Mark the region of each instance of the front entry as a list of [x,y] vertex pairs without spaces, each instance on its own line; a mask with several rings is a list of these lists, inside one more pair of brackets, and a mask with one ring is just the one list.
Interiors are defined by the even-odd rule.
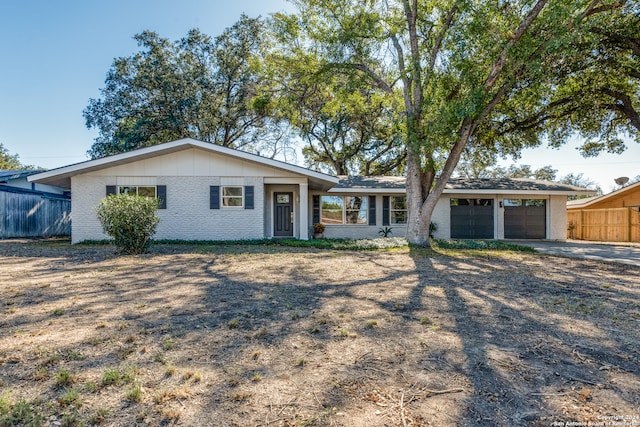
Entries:
[[274,195],[274,237],[292,237],[294,233],[293,198],[293,193],[289,192],[276,192]]

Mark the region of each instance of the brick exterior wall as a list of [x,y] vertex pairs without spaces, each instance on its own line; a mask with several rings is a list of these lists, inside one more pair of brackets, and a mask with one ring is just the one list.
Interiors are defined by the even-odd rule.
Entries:
[[[158,210],[160,220],[154,239],[193,240],[227,240],[264,238],[264,189],[262,177],[253,177],[225,178],[215,177],[197,177],[182,176],[178,177],[157,177],[157,185],[167,185],[167,209]],[[97,240],[109,238],[103,232],[94,209],[105,195],[107,185],[115,185],[117,177],[80,175],[72,178],[72,218],[72,241],[76,243],[86,240]],[[231,208],[209,209],[209,187],[213,185],[254,185],[254,209]]]

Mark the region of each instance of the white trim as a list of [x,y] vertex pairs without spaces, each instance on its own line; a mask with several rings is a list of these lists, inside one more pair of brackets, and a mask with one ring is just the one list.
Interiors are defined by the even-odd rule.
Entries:
[[[236,185],[230,184],[232,185],[220,185],[220,209],[244,209],[245,205],[245,187],[242,185]],[[224,196],[224,188],[241,188],[241,196]],[[241,205],[237,206],[224,206],[224,199],[238,199],[239,197],[241,201]]]
[[581,209],[589,206],[593,204],[601,202],[613,196],[616,196],[620,194],[633,189],[636,187],[640,186],[640,181],[627,186],[614,191],[605,195],[598,196],[593,198],[585,199],[584,203],[580,203],[580,199],[574,200],[567,203],[567,209]]
[[189,138],[178,140],[115,155],[74,164],[29,176],[28,181],[44,182],[69,178],[74,175],[102,169],[170,153],[192,148],[197,148],[222,155],[241,159],[265,165],[317,179],[332,185],[339,183],[339,178],[294,165],[214,144],[200,141]]

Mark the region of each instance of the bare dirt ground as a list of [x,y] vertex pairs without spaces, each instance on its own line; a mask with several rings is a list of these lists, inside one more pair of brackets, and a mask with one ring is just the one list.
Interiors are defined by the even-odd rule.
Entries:
[[110,246],[72,246],[65,242],[0,242],[0,414],[6,426],[34,419],[43,425],[328,426],[487,426],[640,425],[640,269],[628,266],[513,252],[482,253],[465,251],[428,252],[405,249],[359,252],[255,246],[220,247],[159,245],[143,256],[116,256]]

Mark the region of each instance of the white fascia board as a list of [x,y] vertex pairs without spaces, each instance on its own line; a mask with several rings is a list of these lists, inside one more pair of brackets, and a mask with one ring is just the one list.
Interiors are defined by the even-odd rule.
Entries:
[[29,176],[28,181],[45,181],[52,179],[70,177],[78,174],[154,157],[191,148],[196,148],[269,166],[317,179],[334,185],[339,182],[339,178],[294,165],[225,147],[192,139],[188,138],[136,150],[70,165],[44,172]]

